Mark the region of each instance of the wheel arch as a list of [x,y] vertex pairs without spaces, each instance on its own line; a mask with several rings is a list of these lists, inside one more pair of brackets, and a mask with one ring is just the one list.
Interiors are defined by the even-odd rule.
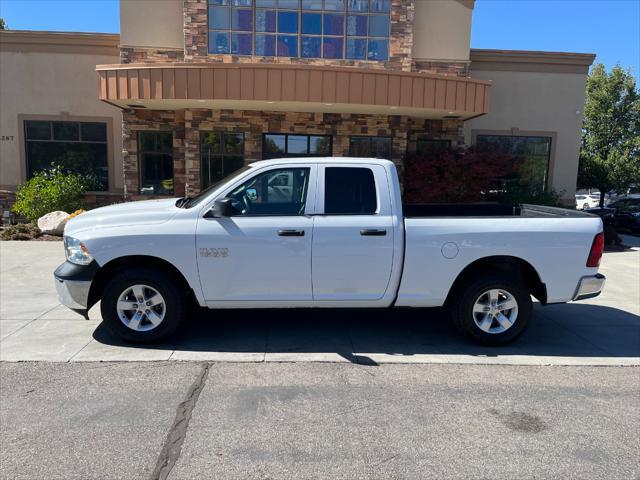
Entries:
[[547,302],[547,291],[546,286],[542,281],[536,269],[528,262],[522,258],[511,256],[491,256],[478,259],[466,266],[458,275],[449,290],[447,297],[445,301],[445,305],[449,305],[456,295],[457,291],[472,278],[488,272],[508,275],[521,281],[532,295],[544,306]]
[[189,284],[182,272],[172,264],[166,260],[159,257],[144,255],[132,255],[117,258],[109,261],[98,270],[92,282],[89,294],[87,310],[97,303],[102,296],[103,291],[109,279],[121,271],[127,269],[134,267],[141,267],[160,270],[168,273],[176,282],[180,289],[187,296],[195,297],[193,289]]

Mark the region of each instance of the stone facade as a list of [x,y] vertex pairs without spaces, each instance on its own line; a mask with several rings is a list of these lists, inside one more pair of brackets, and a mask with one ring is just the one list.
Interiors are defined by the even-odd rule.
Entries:
[[163,63],[180,62],[184,60],[184,53],[182,50],[168,49],[121,47],[120,52],[120,60],[122,64],[137,63]]
[[427,73],[465,77],[469,77],[470,61],[462,62],[448,62],[432,61],[414,60],[412,71],[423,73]]
[[243,110],[198,110],[161,111],[131,110],[124,113],[124,168],[127,199],[150,198],[139,194],[138,131],[171,131],[173,135],[174,175],[174,195],[179,196],[186,194],[192,195],[200,191],[200,132],[214,131],[225,132],[240,132],[245,134],[245,164],[262,159],[263,133],[318,134],[332,136],[333,157],[349,156],[350,135],[391,137],[392,141],[392,158],[402,175],[404,157],[407,151],[415,151],[416,141],[421,138],[450,140],[454,148],[461,144],[462,132],[462,122],[457,120],[427,120],[400,116],[319,113],[247,111]]
[[301,64],[327,66],[349,66],[363,68],[377,68],[394,70],[411,71],[412,67],[413,26],[415,9],[414,0],[392,0],[390,20],[390,33],[389,60],[385,62],[375,61],[293,58],[264,57],[208,54],[207,0],[184,0],[184,25],[185,43],[184,60],[190,62],[258,63],[270,63]]
[[140,177],[138,154],[138,131],[170,131],[173,135],[173,158],[174,192],[175,196],[183,196],[185,192],[185,111],[181,110],[175,111],[128,110],[123,113],[123,132],[124,192],[125,198],[130,199],[149,198],[139,196],[140,187],[139,183]]
[[[173,132],[174,195],[192,195],[200,191],[200,131],[243,132],[245,136],[245,163],[262,159],[263,133],[319,134],[332,136],[333,156],[349,156],[350,136],[357,135],[390,137],[392,141],[392,159],[397,165],[402,178],[404,159],[407,153],[415,150],[417,140],[421,138],[450,140],[453,149],[463,145],[462,120],[427,120],[397,115],[377,115],[231,110],[210,110],[189,109],[172,111],[128,110],[123,113],[123,144],[125,195],[128,200],[150,198],[140,194],[138,148],[138,132],[146,130],[160,130]],[[416,0],[391,0],[389,60],[385,62],[295,58],[261,57],[208,54],[207,0],[184,0],[184,51],[122,47],[121,63],[209,62],[232,63],[271,63],[337,66],[435,73],[468,77],[468,63],[425,62],[412,60],[413,26]]]

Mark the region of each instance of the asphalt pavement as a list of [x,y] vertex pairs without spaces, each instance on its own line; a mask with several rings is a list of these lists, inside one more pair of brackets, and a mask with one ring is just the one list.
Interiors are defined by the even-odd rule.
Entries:
[[634,479],[640,477],[640,375],[637,367],[584,367],[472,365],[365,365],[350,363],[239,363],[163,362],[75,363],[5,363],[0,364],[1,380],[0,478],[7,479],[308,479],[385,479],[389,478],[442,479]]

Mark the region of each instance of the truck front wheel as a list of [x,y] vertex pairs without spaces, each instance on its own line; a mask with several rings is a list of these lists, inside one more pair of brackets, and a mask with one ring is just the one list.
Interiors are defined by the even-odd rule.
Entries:
[[532,303],[530,294],[524,285],[515,279],[496,275],[489,275],[480,277],[476,277],[460,289],[454,300],[452,308],[452,315],[455,326],[462,333],[476,343],[489,346],[497,346],[506,344],[514,340],[524,332],[532,316]]
[[182,320],[184,312],[184,297],[176,286],[167,275],[160,271],[145,268],[135,267],[116,274],[105,286],[101,300],[101,314],[106,327],[115,335],[131,343],[153,343],[167,338],[176,331]]

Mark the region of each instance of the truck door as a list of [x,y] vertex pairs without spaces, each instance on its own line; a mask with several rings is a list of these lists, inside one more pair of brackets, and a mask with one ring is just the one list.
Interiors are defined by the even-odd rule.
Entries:
[[199,273],[205,299],[208,303],[224,301],[256,301],[256,306],[274,305],[278,301],[312,301],[311,276],[311,248],[313,219],[306,209],[312,209],[315,198],[315,165],[288,165],[261,169],[257,174],[235,186],[222,195],[232,199],[239,213],[229,218],[199,218],[196,238]]
[[312,257],[313,301],[334,300],[376,300],[383,297],[389,285],[394,251],[394,237],[390,195],[386,171],[381,165],[354,164],[325,164],[318,167],[318,213],[314,218]]

